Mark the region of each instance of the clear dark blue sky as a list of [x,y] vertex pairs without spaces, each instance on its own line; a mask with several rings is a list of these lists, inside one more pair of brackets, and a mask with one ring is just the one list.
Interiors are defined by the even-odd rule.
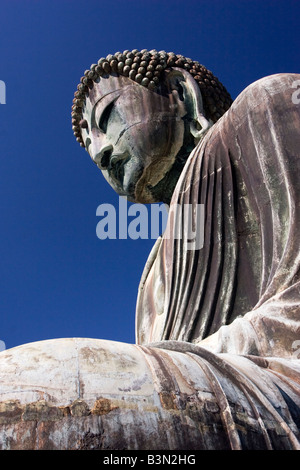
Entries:
[[96,207],[102,203],[118,204],[118,199],[83,149],[76,142],[71,129],[70,112],[74,91],[84,71],[101,57],[125,49],[155,49],[180,53],[204,64],[224,83],[234,98],[250,83],[264,76],[280,72],[300,72],[300,42],[299,38],[300,0],[187,0],[183,1],[149,0],[81,0],[0,0],[0,77],[6,84],[6,105],[0,105],[0,308],[0,338],[8,348],[29,342],[60,337],[89,337],[134,342],[135,304],[139,280],[153,240],[99,240],[96,235]]

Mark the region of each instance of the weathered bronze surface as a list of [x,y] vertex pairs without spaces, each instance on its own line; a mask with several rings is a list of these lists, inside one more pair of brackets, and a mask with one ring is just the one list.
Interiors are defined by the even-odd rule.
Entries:
[[[205,205],[204,244],[201,249],[190,249],[186,230],[180,240],[175,236],[178,225],[184,224],[181,211],[169,216],[167,233],[158,239],[148,259],[139,287],[136,314],[136,345],[81,338],[42,341],[3,351],[0,355],[0,449],[7,449],[267,449],[300,449],[300,358],[299,283],[300,105],[293,101],[294,82],[300,79],[299,74],[278,74],[258,80],[242,92],[229,109],[229,95],[219,82],[214,82],[221,93],[205,90],[214,78],[205,82],[206,69],[180,56],[125,50],[121,55],[109,56],[87,71],[75,96],[73,111],[74,133],[114,189],[136,202],[171,201],[170,208],[192,203]],[[213,94],[225,97],[219,109]],[[204,72],[202,78],[194,79],[196,70]]]

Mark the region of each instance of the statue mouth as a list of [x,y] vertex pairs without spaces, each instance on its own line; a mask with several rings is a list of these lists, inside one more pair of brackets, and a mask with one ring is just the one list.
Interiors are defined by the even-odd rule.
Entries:
[[120,154],[113,154],[110,159],[109,165],[107,170],[109,174],[117,183],[123,187],[123,183],[125,170],[124,168],[126,163],[128,162],[130,157],[129,157],[127,151],[126,153]]

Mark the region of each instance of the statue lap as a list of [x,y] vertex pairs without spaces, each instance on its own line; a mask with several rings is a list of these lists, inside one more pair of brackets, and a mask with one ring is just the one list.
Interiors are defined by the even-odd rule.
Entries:
[[[297,433],[284,398],[267,375],[262,373],[260,367],[248,358],[232,358],[239,364],[239,368],[261,380],[263,375],[264,389],[258,393],[251,380],[238,375],[227,356],[221,357],[188,343],[167,342],[151,346],[141,346],[95,339],[69,338],[30,343],[0,353],[1,373],[0,416],[0,449],[161,449],[192,450],[201,449],[239,449],[292,448],[297,444],[293,433]],[[267,401],[273,403],[273,408],[265,405]]]

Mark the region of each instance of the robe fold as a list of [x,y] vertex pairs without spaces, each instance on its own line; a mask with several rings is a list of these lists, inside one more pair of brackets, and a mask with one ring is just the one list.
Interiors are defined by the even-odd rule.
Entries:
[[[222,377],[230,377],[236,385],[240,376],[240,388],[246,396],[250,389],[249,403],[253,399],[263,410],[257,414],[264,420],[265,413],[286,406],[291,413],[289,418],[280,416],[293,432],[288,438],[290,444],[299,448],[300,412],[300,193],[300,104],[295,99],[295,84],[300,78],[300,74],[277,74],[259,80],[248,87],[239,95],[225,115],[211,128],[189,157],[173,194],[166,233],[156,243],[148,259],[139,288],[136,313],[137,343],[180,351],[187,344],[199,349],[196,354],[218,370],[217,375],[221,392],[226,398],[226,391],[222,390]],[[178,237],[178,231],[184,225],[183,210],[172,211],[172,207],[184,207],[185,203],[204,206],[204,223],[197,229],[203,231],[204,243],[201,249],[190,249],[187,230]],[[266,395],[266,386],[278,389],[279,404]],[[244,379],[248,386],[242,385]]]

